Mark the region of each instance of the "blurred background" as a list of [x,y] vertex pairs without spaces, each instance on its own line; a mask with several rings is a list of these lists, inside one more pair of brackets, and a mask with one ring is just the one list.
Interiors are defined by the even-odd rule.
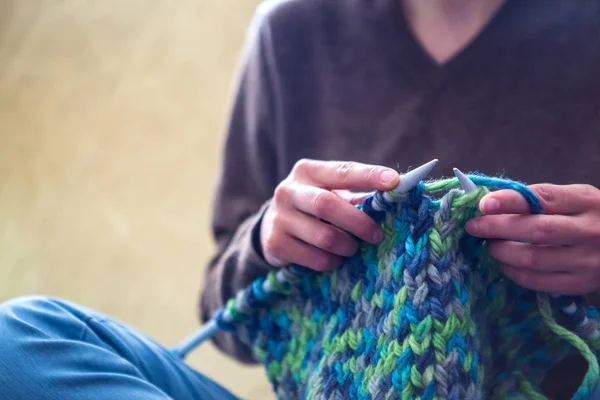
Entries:
[[[42,294],[61,297],[96,309],[120,319],[168,346],[180,341],[198,327],[196,305],[205,266],[213,249],[209,228],[211,193],[219,163],[221,140],[235,72],[248,24],[259,0],[0,0],[0,301],[19,295]],[[243,367],[221,355],[207,343],[188,358],[191,365],[247,399],[272,399],[262,368]]]

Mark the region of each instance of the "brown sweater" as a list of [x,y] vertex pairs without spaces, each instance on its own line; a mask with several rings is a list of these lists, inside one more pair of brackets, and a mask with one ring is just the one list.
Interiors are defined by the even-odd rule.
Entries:
[[[222,167],[214,200],[213,229],[217,250],[206,271],[206,283],[201,296],[200,315],[204,322],[234,293],[271,268],[262,258],[257,236],[260,219],[277,184],[286,177],[295,162],[303,157],[324,160],[351,160],[397,168],[400,172],[434,158],[441,159],[431,177],[450,176],[454,165],[464,171],[498,174],[532,183],[588,183],[600,187],[600,0],[509,0],[478,37],[443,67],[434,63],[420,47],[406,25],[399,0],[269,0],[261,4],[250,27],[227,130]],[[214,341],[217,346],[241,362],[254,363],[249,350],[227,334],[218,334]],[[582,371],[571,368],[576,385]],[[567,387],[564,374],[558,387]]]

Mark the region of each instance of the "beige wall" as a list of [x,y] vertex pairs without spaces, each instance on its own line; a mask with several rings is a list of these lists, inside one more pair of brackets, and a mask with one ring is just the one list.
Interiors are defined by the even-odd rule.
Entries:
[[[0,300],[23,294],[45,294],[73,300],[119,318],[169,346],[196,329],[195,305],[205,264],[212,249],[208,230],[210,193],[219,159],[220,137],[234,70],[247,25],[258,0],[0,0]],[[210,345],[203,345],[188,362],[248,399],[271,398],[261,369],[245,369],[219,355]]]

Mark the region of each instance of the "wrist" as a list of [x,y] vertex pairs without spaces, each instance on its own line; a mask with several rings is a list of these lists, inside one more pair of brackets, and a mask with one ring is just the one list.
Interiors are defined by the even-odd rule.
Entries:
[[270,205],[270,201],[267,201],[262,207],[259,211],[257,218],[251,232],[251,244],[257,256],[264,262],[268,264],[265,257],[261,237],[262,225],[264,216]]

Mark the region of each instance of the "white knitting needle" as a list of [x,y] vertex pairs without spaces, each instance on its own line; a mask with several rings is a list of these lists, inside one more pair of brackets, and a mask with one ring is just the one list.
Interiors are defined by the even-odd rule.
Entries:
[[477,190],[477,187],[475,183],[466,175],[457,168],[453,168],[453,171],[455,175],[458,179],[461,186],[466,193],[471,193]]
[[[477,188],[476,184],[468,177],[457,168],[453,169],[455,175],[458,179],[463,189],[467,193],[471,193],[478,189]],[[575,303],[571,303],[570,305],[562,309],[563,312],[570,315],[578,311]],[[590,334],[589,338],[594,339],[600,335],[600,331],[596,330]],[[588,322],[588,318],[585,317],[580,325],[585,326]],[[560,295],[555,294],[551,294],[550,297],[560,297]],[[600,388],[597,388],[598,396],[600,396]]]
[[174,346],[169,350],[172,354],[182,359],[191,351],[203,342],[207,340],[216,334],[220,330],[215,320],[212,319],[203,325],[181,343]]
[[397,186],[397,190],[402,193],[407,193],[419,184],[431,171],[435,167],[439,160],[438,159],[434,159],[429,162],[415,169],[408,172],[403,175],[401,175],[399,184]]
[[[191,351],[203,342],[215,335],[219,330],[215,320],[213,319],[200,327],[191,335],[181,343],[175,346],[170,349],[171,353],[183,359]],[[400,182],[396,188],[402,193],[407,193],[420,183],[424,178],[435,166],[438,162],[438,159],[435,159],[413,170],[408,172],[400,177]],[[264,281],[263,290],[268,293],[271,292],[270,281]],[[285,279],[283,272],[276,275],[277,280],[283,283]],[[226,310],[223,316],[225,320],[230,320],[231,317]],[[373,206],[377,208],[376,204]]]
[[[429,162],[400,176],[400,181],[396,188],[400,193],[405,194],[409,192],[421,182],[425,177],[435,166],[438,162],[438,159],[434,159]],[[373,197],[372,207],[377,211],[384,211],[384,206],[377,197]],[[383,197],[390,202],[394,202],[389,192],[383,192]]]
[[[169,351],[176,356],[183,359],[191,351],[200,345],[200,344],[214,336],[220,330],[214,318],[213,318],[199,328],[181,343],[172,347]],[[238,298],[237,305],[243,312],[247,311],[247,305],[246,305],[241,291],[237,293]],[[278,282],[282,284],[286,282],[285,272],[282,268],[275,276]],[[264,280],[262,287],[265,293],[270,293],[273,291],[269,280]],[[228,310],[224,310],[223,319],[227,322],[232,322],[232,318]]]

